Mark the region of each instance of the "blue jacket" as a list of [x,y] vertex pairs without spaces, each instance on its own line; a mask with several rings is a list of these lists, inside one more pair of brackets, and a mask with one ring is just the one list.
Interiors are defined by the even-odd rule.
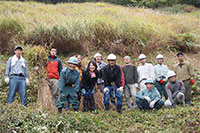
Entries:
[[149,97],[151,100],[151,101],[155,101],[156,102],[160,100],[161,98],[160,94],[157,90],[156,88],[152,88],[150,91],[147,89],[142,90],[136,93],[136,98],[144,99],[145,96]]

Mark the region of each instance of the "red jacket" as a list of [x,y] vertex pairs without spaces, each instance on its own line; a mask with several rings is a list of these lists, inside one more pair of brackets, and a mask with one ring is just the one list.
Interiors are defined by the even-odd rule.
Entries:
[[57,58],[57,56],[54,56],[53,59],[50,55],[48,58],[48,61],[46,65],[47,75],[48,78],[53,79],[59,79],[59,75],[62,69],[62,64],[60,60],[60,59]]
[[124,88],[125,83],[124,79],[124,75],[122,69],[123,68],[120,68],[121,72],[121,80],[120,87],[123,86]]

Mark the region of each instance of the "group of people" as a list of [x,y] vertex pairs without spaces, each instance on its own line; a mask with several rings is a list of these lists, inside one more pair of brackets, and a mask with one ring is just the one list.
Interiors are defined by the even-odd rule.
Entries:
[[[107,58],[107,65],[103,60],[101,53],[96,53],[93,60],[90,61],[87,66],[82,66],[82,55],[77,55],[69,58],[67,67],[63,69],[61,61],[56,55],[58,50],[53,46],[50,50],[50,54],[46,66],[47,75],[52,94],[54,104],[58,109],[58,113],[62,113],[63,108],[69,109],[71,103],[73,109],[77,112],[80,108],[80,100],[83,96],[83,111],[87,112],[88,110],[93,111],[95,110],[95,102],[94,97],[95,89],[100,89],[104,96],[104,103],[106,112],[110,109],[110,104],[114,105],[119,113],[122,113],[123,95],[123,91],[125,96],[128,108],[147,109],[159,109],[164,105],[167,107],[176,107],[177,104],[184,105],[184,104],[191,105],[191,94],[192,84],[194,84],[194,71],[190,63],[184,60],[184,53],[180,52],[177,54],[178,62],[174,68],[174,71],[168,70],[167,66],[163,64],[164,59],[163,55],[160,54],[156,56],[157,65],[154,66],[150,63],[146,63],[146,56],[143,54],[139,55],[139,59],[140,65],[137,67],[131,63],[131,59],[128,55],[124,57],[124,66],[122,67],[116,64],[117,57],[113,54],[109,54]],[[9,58],[7,62],[5,76],[5,82],[9,83],[8,103],[12,103],[18,90],[23,105],[27,106],[26,91],[26,87],[29,83],[28,76],[28,67],[26,61],[22,56],[23,48],[18,45],[15,49],[15,55]]]

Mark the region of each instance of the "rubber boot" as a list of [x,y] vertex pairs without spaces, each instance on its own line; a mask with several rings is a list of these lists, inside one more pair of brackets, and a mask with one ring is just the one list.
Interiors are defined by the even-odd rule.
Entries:
[[109,104],[105,104],[105,110],[108,111],[109,111]]
[[117,108],[118,113],[122,114],[122,106],[120,105],[118,105]]
[[62,108],[58,108],[58,113],[61,114],[62,112]]

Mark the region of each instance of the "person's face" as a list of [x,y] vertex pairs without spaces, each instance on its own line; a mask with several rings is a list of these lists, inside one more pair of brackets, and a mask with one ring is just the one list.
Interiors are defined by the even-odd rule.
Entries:
[[140,61],[141,64],[145,64],[146,62],[146,58],[142,59]]
[[129,64],[130,63],[130,59],[126,58],[125,57],[124,62],[125,64]]
[[159,58],[158,60],[157,58],[157,62],[160,64],[164,63],[163,62],[163,59]]
[[50,56],[55,56],[57,52],[56,49],[51,49],[50,54],[52,55]]
[[81,64],[82,58],[80,55],[78,57],[77,55],[78,64]]
[[174,77],[170,77],[169,79],[171,82],[175,82],[176,80],[176,76],[172,76]]
[[72,72],[73,71],[74,71],[76,67],[76,65],[74,64],[69,63],[68,66]]
[[20,49],[16,49],[15,51],[15,55],[18,57],[20,57],[22,55],[23,51]]
[[153,84],[149,83],[147,83],[146,86],[148,90],[151,90],[153,88]]
[[102,59],[101,56],[96,56],[96,62],[98,62],[98,64],[101,60]]
[[116,60],[108,60],[109,65],[112,67],[116,64]]
[[184,58],[184,56],[183,55],[179,55],[178,58],[179,62],[183,62]]
[[92,72],[94,72],[96,68],[92,63],[89,65],[89,70]]

